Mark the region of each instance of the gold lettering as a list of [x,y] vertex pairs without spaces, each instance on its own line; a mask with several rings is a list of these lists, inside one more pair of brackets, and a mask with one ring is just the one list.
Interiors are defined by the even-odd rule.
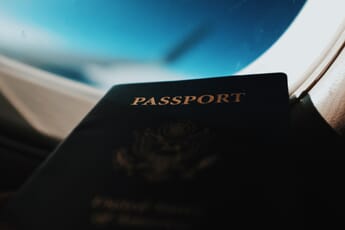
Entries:
[[182,100],[182,96],[175,96],[174,98],[173,96],[171,103],[170,101],[170,105],[177,105],[181,104]]
[[113,215],[109,212],[104,212],[100,213],[96,213],[91,216],[91,222],[96,225],[102,225],[109,224],[113,219]]
[[152,97],[151,98],[144,102],[142,105],[156,105],[155,99],[156,98]]
[[230,102],[229,99],[229,94],[217,94],[217,98],[216,103],[219,103],[217,104],[224,102],[224,103],[228,103]]
[[246,94],[244,93],[231,93],[231,96],[235,96],[235,98],[234,102],[239,103],[237,102],[241,102],[241,96],[244,96]]
[[135,97],[133,103],[130,105],[136,105],[134,106],[139,105],[137,104],[143,102],[147,99],[144,97]]
[[[199,97],[198,96],[197,102],[200,104],[208,104],[214,101],[214,96],[212,95],[203,95]],[[208,96],[208,99],[209,100],[205,101],[202,99],[207,98]]]
[[179,105],[200,104],[202,105],[214,103],[218,104],[227,103],[239,103],[247,93],[241,92],[236,92],[234,93],[229,93],[211,94],[207,94],[195,96],[187,95],[189,96],[165,96],[158,98],[152,97],[148,98],[142,97],[135,97],[133,101],[130,105],[139,106],[137,105],[148,106],[154,106],[158,105],[162,106],[169,105],[174,105],[172,106]]
[[185,104],[185,105],[190,103],[188,102],[195,101],[197,97],[195,96],[185,96],[185,98],[183,104]]
[[165,96],[159,99],[161,100],[158,102],[158,105],[165,105],[169,104],[170,100],[169,102],[170,98],[169,96]]

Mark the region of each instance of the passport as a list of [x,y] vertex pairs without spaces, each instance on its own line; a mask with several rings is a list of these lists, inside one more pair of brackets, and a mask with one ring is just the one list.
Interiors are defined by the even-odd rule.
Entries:
[[43,163],[10,201],[3,211],[2,219],[19,229],[152,229],[174,229],[228,228],[238,226],[245,229],[249,227],[259,226],[283,229],[293,207],[294,193],[287,181],[290,171],[285,162],[282,149],[286,148],[288,141],[288,98],[287,77],[282,73],[216,77],[204,79],[149,83],[127,84],[113,86],[70,134]]

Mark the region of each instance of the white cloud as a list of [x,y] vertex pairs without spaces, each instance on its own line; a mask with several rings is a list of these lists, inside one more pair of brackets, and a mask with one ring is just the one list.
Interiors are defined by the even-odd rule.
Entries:
[[84,71],[87,77],[92,81],[99,87],[103,89],[109,89],[113,85],[127,83],[150,82],[165,81],[182,80],[184,75],[176,73],[170,71],[163,66],[158,63],[142,63],[134,61],[126,64],[116,64],[105,67],[106,66],[91,65],[91,64],[85,67]]
[[8,50],[19,51],[38,50],[55,50],[60,48],[63,44],[63,39],[55,34],[45,29],[35,25],[31,25],[25,22],[20,21],[0,12],[0,48]]

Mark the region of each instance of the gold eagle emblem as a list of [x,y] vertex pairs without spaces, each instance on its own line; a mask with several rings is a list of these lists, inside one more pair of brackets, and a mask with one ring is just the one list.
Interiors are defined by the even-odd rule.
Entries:
[[115,150],[113,156],[113,163],[114,169],[125,172],[129,176],[138,176],[143,177],[148,181],[153,182],[165,180],[171,178],[180,178],[184,179],[193,178],[199,172],[209,167],[215,163],[216,159],[216,155],[210,152],[212,135],[208,128],[200,128],[192,122],[171,122],[156,128],[147,128],[133,132],[133,145],[121,147]]

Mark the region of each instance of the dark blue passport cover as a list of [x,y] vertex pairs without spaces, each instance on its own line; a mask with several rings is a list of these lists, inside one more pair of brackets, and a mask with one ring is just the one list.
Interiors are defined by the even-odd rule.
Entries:
[[280,218],[286,207],[286,202],[276,196],[287,192],[278,190],[276,186],[286,173],[281,170],[281,161],[284,157],[282,149],[286,147],[288,127],[288,93],[286,76],[281,73],[255,75],[220,77],[205,79],[168,82],[132,84],[114,86],[99,102],[33,175],[10,202],[4,213],[5,218],[19,229],[187,229],[214,228],[224,226],[228,229],[238,224],[243,227],[258,226],[268,226]]

